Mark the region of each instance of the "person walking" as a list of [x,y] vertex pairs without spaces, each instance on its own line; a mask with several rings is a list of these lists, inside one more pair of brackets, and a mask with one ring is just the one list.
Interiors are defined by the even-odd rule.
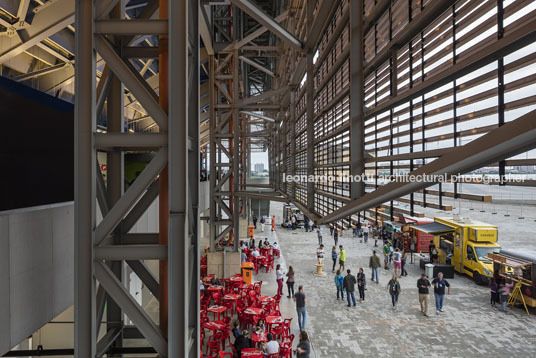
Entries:
[[336,228],[333,232],[333,237],[335,246],[337,246],[338,242],[338,236],[339,238],[338,231]]
[[379,231],[377,227],[375,225],[373,228],[374,243],[374,247],[377,247],[377,243],[379,235]]
[[304,293],[304,290],[302,285],[301,284],[298,288],[298,293],[295,294],[294,298],[293,298],[296,303],[296,307],[297,311],[299,328],[300,331],[304,330],[306,323],[306,297]]
[[296,229],[296,225],[297,221],[296,216],[293,214],[291,217],[291,222],[292,230],[295,230]]
[[278,296],[282,296],[283,294],[283,281],[284,275],[280,264],[277,264],[276,269],[276,278],[278,287],[277,294]]
[[332,248],[331,256],[332,258],[333,263],[332,272],[335,272],[335,268],[337,261],[337,259],[338,255],[336,250],[336,246],[334,245]]
[[320,244],[320,245],[317,249],[316,256],[317,254],[317,262],[319,265],[323,265],[324,255],[324,245]]
[[346,290],[347,296],[348,307],[351,307],[351,303],[350,299],[351,297],[352,301],[354,307],[356,306],[355,291],[356,278],[352,275],[351,276],[351,271],[349,268],[347,271],[347,276],[344,278],[343,283],[343,288]]
[[275,215],[273,215],[271,221],[271,231],[275,231]]
[[330,234],[332,237],[334,233],[334,228],[332,224],[329,224]]
[[425,273],[422,273],[421,277],[417,282],[418,291],[419,297],[419,301],[421,309],[422,314],[426,317],[428,317],[427,310],[428,312],[429,296],[429,287],[431,286],[430,282],[427,278]]
[[308,222],[309,225],[308,225],[311,232],[313,232],[314,227],[314,223],[310,218]]
[[384,261],[384,265],[386,270],[389,269],[389,263],[390,247],[389,242],[385,242],[383,247]]
[[407,258],[407,254],[406,250],[402,250],[401,267],[401,276],[407,276],[408,274],[405,268]]
[[252,219],[254,226],[255,229],[257,229],[257,218],[255,214],[254,214]]
[[397,275],[397,272],[401,275],[402,272],[401,265],[402,254],[400,253],[398,248],[397,247],[392,256],[393,257],[394,269],[394,274]]
[[286,275],[287,277],[287,282],[286,282],[288,290],[288,294],[287,298],[295,297],[294,296],[294,271],[292,266],[289,266],[289,269]]
[[444,312],[443,307],[443,302],[445,295],[445,287],[448,288],[447,294],[450,294],[450,285],[447,280],[443,278],[443,273],[440,272],[436,278],[431,282],[434,286],[434,290],[436,310],[436,314],[439,314],[440,312]]
[[309,358],[310,356],[311,346],[309,340],[308,335],[306,331],[301,331],[299,335],[299,342],[297,346],[296,352],[297,354],[297,358]]
[[305,232],[308,232],[309,230],[309,221],[307,217],[305,217],[304,220],[304,226]]
[[334,278],[334,282],[336,286],[337,292],[337,300],[339,300],[339,292],[342,300],[344,300],[344,276],[342,275],[340,270],[337,270],[336,274]]
[[363,235],[364,243],[367,243],[368,242],[369,234],[369,228],[365,228],[364,230],[363,228]]
[[373,250],[373,255],[370,257],[369,262],[369,266],[371,269],[371,279],[373,282],[375,278],[376,279],[376,283],[379,284],[379,272],[378,270],[381,265],[379,257],[376,254],[376,250]]
[[392,278],[389,282],[387,286],[388,286],[388,290],[391,296],[393,308],[393,310],[396,310],[399,295],[401,291],[401,287],[396,275],[397,274],[393,274]]
[[340,251],[339,260],[339,268],[341,271],[341,273],[344,269],[345,268],[346,254],[345,250],[341,244],[339,247]]
[[265,223],[266,221],[265,216],[262,216],[260,220],[261,227],[261,231],[264,232]]
[[322,235],[321,228],[319,227],[317,227],[317,231],[316,229],[318,240],[318,244],[321,245],[322,245],[323,241],[322,239]]
[[360,301],[364,301],[365,299],[366,279],[363,268],[361,268],[360,267],[359,272],[357,275],[357,282],[359,294],[359,299]]
[[499,303],[500,305],[500,300],[498,296],[498,286],[496,281],[495,278],[491,278],[489,283],[488,286],[490,288],[490,292],[491,296],[490,299],[490,303],[492,307],[497,307],[496,304]]

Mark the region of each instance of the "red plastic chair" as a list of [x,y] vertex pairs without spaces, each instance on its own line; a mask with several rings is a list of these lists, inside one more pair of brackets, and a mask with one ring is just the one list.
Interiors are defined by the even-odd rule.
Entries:
[[285,328],[284,324],[279,324],[275,325],[272,325],[270,329],[270,331],[274,336],[277,340],[277,336],[278,337],[282,338],[285,332]]
[[209,351],[208,350],[208,355],[211,357],[216,357],[220,350],[220,345],[223,338],[223,333],[221,332],[217,332],[217,333],[209,337],[208,345],[207,347]]
[[282,358],[291,358],[292,356],[292,345],[291,345],[287,343],[281,343],[280,346],[279,357]]
[[292,318],[288,319],[284,319],[284,320],[283,324],[285,328],[285,336],[289,336],[290,334],[290,330]]
[[282,340],[282,345],[283,343],[287,343],[291,346],[292,346],[294,338],[295,338],[294,334],[289,334],[291,335],[283,335]]

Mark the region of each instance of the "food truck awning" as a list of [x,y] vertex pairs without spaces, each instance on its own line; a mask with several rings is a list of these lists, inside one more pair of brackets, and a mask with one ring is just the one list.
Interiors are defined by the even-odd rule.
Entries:
[[446,232],[450,232],[455,230],[456,229],[452,227],[441,223],[435,222],[431,223],[429,223],[421,225],[415,226],[412,227],[415,229],[426,233],[433,234]]

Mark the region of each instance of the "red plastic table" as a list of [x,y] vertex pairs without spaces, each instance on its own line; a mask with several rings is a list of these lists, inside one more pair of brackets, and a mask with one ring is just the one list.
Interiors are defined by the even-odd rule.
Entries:
[[223,306],[215,305],[207,308],[207,312],[209,312],[213,313],[213,317],[214,319],[217,313],[217,320],[220,320],[220,315],[221,313],[225,313],[227,311],[227,307]]
[[244,313],[252,315],[259,315],[263,313],[263,309],[261,308],[253,307],[249,307],[244,310]]
[[226,294],[223,296],[223,300],[230,301],[234,302],[233,303],[233,311],[230,313],[232,314],[234,313],[234,309],[236,309],[236,305],[239,298],[239,296],[238,294],[234,294],[228,293],[230,294]]
[[243,278],[241,277],[233,277],[229,280],[232,287],[239,287],[243,282]]
[[264,303],[268,303],[274,301],[274,298],[270,296],[260,296],[257,298],[259,302]]
[[266,325],[267,331],[271,331],[272,324],[273,325],[277,325],[285,323],[283,317],[279,316],[267,316],[265,322],[266,320]]
[[218,292],[222,291],[223,290],[223,286],[217,285],[212,285],[208,287],[207,290],[211,292],[211,293]]
[[259,349],[257,348],[246,348],[242,350],[241,351],[241,357],[242,357],[263,358],[264,356],[263,352]]
[[264,332],[258,334],[254,332],[253,334],[252,332],[252,336],[251,340],[256,344],[259,344],[267,342],[267,340],[266,333]]

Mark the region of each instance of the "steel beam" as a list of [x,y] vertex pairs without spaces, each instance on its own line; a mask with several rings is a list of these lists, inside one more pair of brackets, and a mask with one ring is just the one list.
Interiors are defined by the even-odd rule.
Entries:
[[245,111],[241,111],[241,113],[249,116],[258,118],[263,119],[270,122],[275,122],[275,119],[261,114],[253,113],[255,112]]
[[108,15],[117,4],[120,0],[96,0],[95,11],[95,18],[98,19],[103,18]]
[[232,0],[232,3],[263,25],[291,46],[299,50],[303,49],[303,44],[298,40],[283,27],[279,24],[272,18],[264,13],[264,12],[251,2],[248,0]]
[[[460,175],[481,167],[516,155],[532,149],[536,147],[534,139],[536,135],[536,109],[521,117],[491,131],[466,145],[453,148],[448,152],[437,159],[410,173],[415,176],[424,175]],[[352,201],[342,207],[319,220],[320,224],[332,222],[349,216],[360,211],[376,207],[384,203],[435,184],[435,182],[421,180],[412,182],[395,181],[382,186],[360,198]]]
[[32,33],[20,43],[12,47],[0,55],[0,65],[12,59],[16,56],[36,45],[45,39],[51,36],[75,22],[75,13],[72,11],[74,2],[67,0],[57,1],[36,15],[31,27]]
[[106,39],[99,35],[95,39],[96,49],[110,67],[114,73],[125,85],[132,93],[153,119],[163,131],[167,130],[167,115],[157,102],[155,94],[150,92],[146,85],[140,82],[140,80],[125,63]]
[[125,35],[144,35],[148,34],[153,35],[160,35],[167,34],[168,28],[167,20],[154,19],[135,19],[131,20],[110,19],[106,20],[99,20],[95,21],[95,34],[102,34]]
[[239,56],[239,59],[244,62],[261,71],[272,77],[276,77],[274,73],[261,65],[252,60],[247,58],[243,56]]
[[135,205],[121,222],[119,226],[120,226],[123,233],[129,232],[133,226],[137,223],[139,219],[147,209],[154,201],[158,196],[159,178],[151,183],[141,198],[137,201]]
[[149,186],[154,179],[162,170],[167,162],[167,148],[162,148],[146,167],[117,203],[112,208],[109,212],[103,219],[97,227],[95,231],[95,242],[98,246],[105,238],[119,223],[137,201],[141,195]]
[[95,259],[100,260],[118,261],[127,260],[162,260],[167,259],[167,246],[163,245],[106,245],[95,248]]
[[284,93],[288,90],[288,87],[284,86],[279,88],[267,91],[264,92],[258,95],[246,97],[240,102],[240,105],[244,105],[248,104],[257,103],[264,100],[274,97],[276,97]]
[[97,149],[116,148],[124,148],[128,149],[133,148],[155,148],[167,145],[168,138],[166,133],[95,133],[95,145]]
[[[226,52],[230,51],[234,49],[240,49],[266,32],[269,28],[263,26],[256,30],[239,41],[232,44],[225,48],[222,52]],[[278,23],[279,23],[286,19],[288,15],[288,11],[285,11],[274,19]]]
[[[144,263],[143,261],[135,260],[127,260],[126,262],[130,267],[135,274],[139,277],[142,282],[156,299],[158,300],[160,299],[159,290],[159,286],[158,282],[156,278],[150,271]],[[156,242],[158,242],[158,236],[157,238]]]
[[[93,144],[93,134],[96,130],[96,123],[95,100],[96,95],[95,80],[95,54],[93,50],[93,1],[87,1],[77,0],[75,4],[76,21],[78,25],[75,37],[76,42],[75,49],[77,58],[75,90],[77,94],[75,98],[75,171],[74,214],[75,219],[74,230],[75,277],[74,310],[74,336],[75,358],[94,358],[96,351],[96,331],[95,282],[93,278],[93,259],[92,254],[94,239],[94,228],[96,224],[96,207],[95,203],[96,187],[96,157]],[[33,40],[38,42],[60,27],[64,27],[66,22],[72,23],[75,19],[71,17],[62,20],[54,26],[50,27]],[[1,57],[5,59],[24,49],[19,49]]]
[[167,343],[161,332],[148,315],[138,304],[115,277],[108,266],[101,262],[95,263],[95,277],[114,300],[121,308],[130,319],[134,322],[136,326],[157,352],[164,357],[168,357]]
[[103,356],[109,348],[117,339],[120,336],[121,332],[121,328],[116,327],[107,331],[107,332],[99,341],[97,345],[97,352],[95,356],[96,357],[98,358]]

